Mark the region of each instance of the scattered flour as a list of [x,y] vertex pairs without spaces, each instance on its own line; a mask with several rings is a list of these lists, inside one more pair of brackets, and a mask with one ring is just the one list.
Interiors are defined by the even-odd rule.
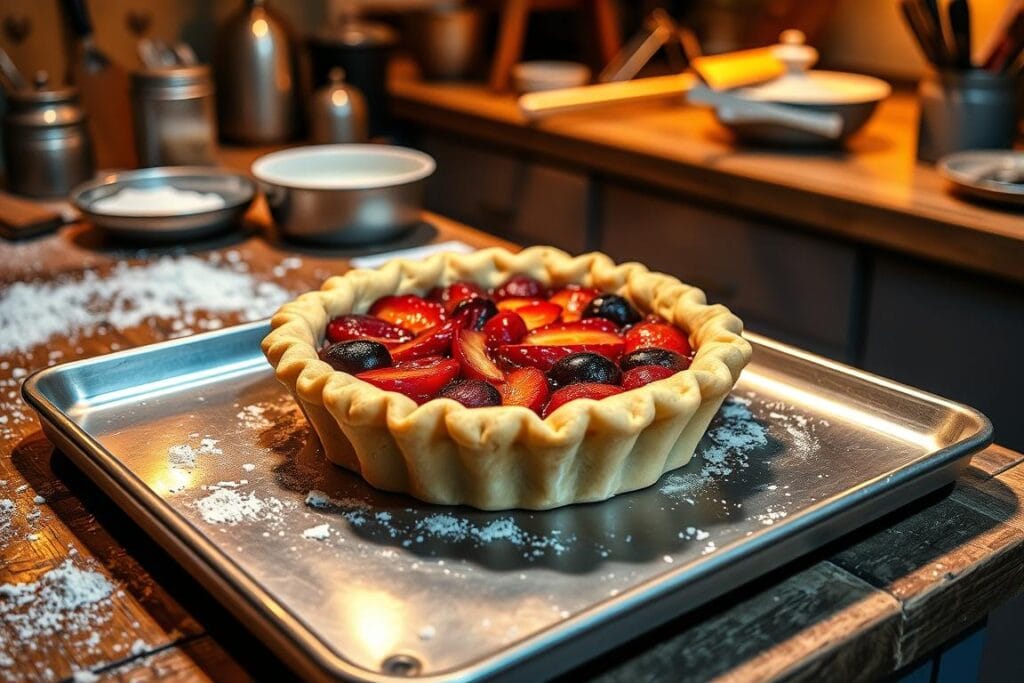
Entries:
[[264,417],[264,413],[268,410],[268,406],[261,404],[253,404],[244,407],[237,413],[236,417],[244,428],[255,430],[262,430],[272,426],[270,420]]
[[247,472],[251,472],[255,470],[256,469],[256,465],[251,463],[246,463],[242,465],[242,469]]
[[187,444],[172,445],[168,450],[168,460],[171,467],[177,469],[190,470],[195,469],[199,455],[220,455],[224,452],[217,446],[218,440],[206,437],[202,439],[198,447],[194,447]]
[[271,497],[261,499],[252,492],[245,494],[233,489],[219,488],[208,495],[196,501],[194,505],[206,523],[232,525],[247,521],[280,521],[282,513],[288,505],[279,499]]
[[96,683],[101,680],[99,675],[87,670],[75,670],[72,675],[72,679],[73,683]]
[[431,625],[425,625],[419,630],[418,635],[419,639],[425,641],[431,640],[435,637],[436,633],[436,629]]
[[99,572],[81,568],[69,559],[42,575],[36,582],[0,585],[0,619],[4,620],[22,642],[43,636],[69,632],[93,631],[97,625],[109,620],[109,599],[115,587]]
[[107,275],[87,269],[80,278],[67,277],[47,282],[15,282],[5,286],[0,295],[0,329],[6,330],[0,339],[0,354],[29,351],[58,335],[66,335],[71,340],[103,332],[110,327],[121,330],[159,319],[170,320],[177,336],[222,325],[219,314],[236,314],[244,321],[266,318],[291,295],[277,284],[257,280],[250,274],[244,262],[236,261],[225,267],[191,255],[162,256],[148,263],[136,265],[120,260]]
[[316,540],[322,540],[327,539],[330,535],[330,528],[328,523],[324,523],[304,530],[302,534],[304,538]]

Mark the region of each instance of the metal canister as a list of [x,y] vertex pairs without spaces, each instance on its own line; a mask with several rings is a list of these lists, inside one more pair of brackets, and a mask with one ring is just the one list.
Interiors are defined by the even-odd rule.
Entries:
[[66,196],[73,187],[91,178],[94,172],[94,156],[86,125],[86,116],[78,101],[78,91],[74,88],[47,89],[45,77],[37,77],[35,89],[16,90],[8,95],[8,110],[4,120],[5,160],[8,188],[13,193],[30,197],[53,198]]
[[132,93],[137,147],[140,166],[210,165],[215,163],[217,146],[216,111],[213,82],[210,67],[206,65],[193,65],[141,71],[132,74]]
[[330,81],[327,85],[315,92],[310,110],[310,131],[311,141],[316,144],[365,142],[367,138],[367,110],[364,97],[358,89],[344,83],[344,71],[339,67],[333,67],[329,74]]

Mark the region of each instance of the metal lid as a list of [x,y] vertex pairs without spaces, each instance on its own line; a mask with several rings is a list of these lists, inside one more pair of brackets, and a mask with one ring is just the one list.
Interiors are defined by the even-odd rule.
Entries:
[[78,89],[71,86],[67,86],[54,88],[49,86],[49,74],[45,71],[39,71],[34,75],[32,88],[14,90],[7,92],[8,100],[17,108],[34,106],[47,104],[72,103],[76,102],[79,94]]
[[212,84],[210,65],[200,64],[198,65],[178,66],[156,69],[141,70],[132,73],[132,82],[134,87],[147,89],[176,88],[199,85],[207,86]]
[[760,85],[740,89],[735,93],[741,97],[752,100],[790,104],[823,105],[857,104],[882,100],[892,92],[890,85],[880,79],[859,74],[809,69],[818,59],[818,51],[804,43],[805,35],[797,30],[787,30],[780,35],[780,43],[773,47],[773,54],[787,66],[787,73],[779,78]]

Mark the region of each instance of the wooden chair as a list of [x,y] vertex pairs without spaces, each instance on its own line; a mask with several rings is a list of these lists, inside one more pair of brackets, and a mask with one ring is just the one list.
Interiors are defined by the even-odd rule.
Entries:
[[520,59],[530,12],[571,9],[584,9],[590,13],[594,28],[599,53],[602,60],[601,68],[614,57],[621,47],[621,34],[614,0],[504,0],[502,10],[497,47],[491,69],[490,85],[493,90],[502,91],[508,89],[512,68]]

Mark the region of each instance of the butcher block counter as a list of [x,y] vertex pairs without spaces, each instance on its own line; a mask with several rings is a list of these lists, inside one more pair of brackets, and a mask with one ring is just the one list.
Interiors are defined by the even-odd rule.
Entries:
[[[344,270],[349,252],[300,249],[263,237],[266,211],[257,204],[244,230],[183,250],[134,250],[109,242],[88,225],[72,224],[54,235],[19,243],[0,241],[0,292],[19,297],[26,320],[0,359],[0,653],[0,678],[11,681],[89,680],[130,681],[163,680],[286,680],[291,675],[95,486],[44,438],[34,414],[20,401],[18,389],[25,376],[38,368],[230,324],[261,313],[262,298],[239,303],[239,312],[230,311],[233,293],[221,293],[215,315],[137,318],[127,313],[93,321],[85,329],[68,328],[39,344],[63,304],[74,302],[73,281],[103,293],[103,281],[127,282],[127,268],[152,263],[150,286],[175,276],[159,267],[160,259],[185,259],[214,283],[213,267],[294,293],[316,287],[326,276]],[[1024,455],[994,445],[977,455],[957,485],[879,523],[660,628],[568,674],[565,679],[610,681],[723,679],[753,682],[789,678],[841,680],[932,668],[935,651],[985,622],[986,615],[1024,589]],[[417,243],[457,239],[479,247],[508,243],[429,213],[406,242]],[[14,618],[27,608],[30,621]]]

